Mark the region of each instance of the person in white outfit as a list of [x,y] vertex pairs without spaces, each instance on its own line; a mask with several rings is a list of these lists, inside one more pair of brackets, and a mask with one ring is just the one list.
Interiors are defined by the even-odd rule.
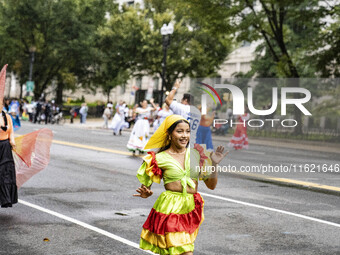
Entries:
[[131,133],[130,138],[127,144],[127,148],[134,153],[138,150],[140,154],[141,154],[145,153],[144,148],[147,143],[149,139],[150,135],[149,136],[150,128],[149,120],[152,111],[156,110],[156,107],[154,103],[153,104],[153,99],[149,100],[153,107],[148,106],[147,100],[142,101],[142,107],[139,107],[135,110],[138,115],[137,120],[135,124]]
[[113,129],[113,135],[117,135],[120,134],[121,136],[121,129],[124,127],[125,123],[125,113],[124,113],[126,106],[124,101],[120,100],[118,104],[116,106],[116,112],[112,120],[110,128]]
[[102,116],[104,120],[103,128],[107,129],[108,127],[108,120],[111,118],[112,114],[112,109],[113,105],[110,103],[108,103],[107,106],[104,111]]
[[168,106],[173,113],[174,114],[180,115],[185,118],[190,122],[190,127],[191,131],[190,138],[190,145],[192,145],[193,146],[196,140],[196,136],[197,130],[198,129],[201,118],[201,112],[194,106],[193,105],[193,98],[194,97],[189,94],[184,94],[182,99],[180,103],[174,100],[174,97],[176,93],[180,86],[180,80],[176,80],[176,81],[172,89],[169,94],[166,98],[165,101]]
[[165,119],[168,116],[173,114],[173,112],[171,111],[166,103],[164,103],[161,110],[157,112],[157,117],[153,124],[153,131],[155,132],[161,124]]

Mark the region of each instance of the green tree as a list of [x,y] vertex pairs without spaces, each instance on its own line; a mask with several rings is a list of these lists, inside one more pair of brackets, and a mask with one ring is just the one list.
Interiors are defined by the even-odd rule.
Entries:
[[108,25],[102,30],[101,43],[106,47],[101,47],[109,56],[135,76],[148,75],[162,77],[162,64],[163,56],[162,37],[160,30],[163,24],[171,22],[174,24],[174,32],[171,36],[171,41],[167,53],[167,69],[165,79],[166,89],[170,90],[174,81],[178,78],[183,78],[187,76],[196,77],[204,77],[210,75],[214,75],[219,66],[224,60],[230,50],[230,40],[224,36],[214,36],[206,30],[197,28],[197,26],[191,22],[176,14],[167,4],[160,1],[145,1],[145,8],[141,9],[137,7],[129,7],[125,6],[119,15],[116,15],[109,20]]
[[[320,32],[325,25],[324,19],[328,14],[327,8],[317,0],[308,1],[304,0],[285,0],[281,1],[273,0],[265,0],[255,1],[245,0],[239,1],[221,0],[217,1],[213,0],[202,1],[192,0],[186,1],[179,1],[179,8],[187,7],[187,15],[198,21],[201,16],[209,20],[214,20],[213,25],[204,24],[210,29],[220,34],[233,33],[237,42],[247,41],[250,42],[261,42],[256,52],[256,57],[252,64],[252,69],[248,76],[276,77],[289,78],[314,77],[318,75],[317,65],[317,61],[310,61],[311,57],[315,56],[318,50],[323,44],[319,42],[311,42]],[[298,108],[294,113],[296,120],[301,124],[301,114]],[[293,79],[290,86],[299,87],[299,79]],[[321,64],[327,66],[331,63],[335,58],[329,58]],[[298,134],[302,132],[301,125],[298,125],[294,131]],[[333,37],[329,39],[329,43],[334,38],[335,33],[331,33]],[[214,10],[218,10],[216,15]]]
[[106,22],[98,28],[96,35],[95,45],[98,57],[93,62],[93,67],[95,74],[94,83],[99,85],[106,96],[108,101],[112,89],[119,85],[125,86],[125,84],[131,75],[132,76],[138,69],[139,63],[143,61],[141,58],[141,53],[143,45],[143,33],[147,28],[148,24],[138,16],[137,10],[130,8],[124,8],[120,10],[116,7],[111,13]]
[[140,69],[152,75],[157,75],[162,77],[162,64],[163,56],[162,37],[160,30],[163,24],[167,24],[171,22],[174,24],[174,31],[171,37],[171,41],[167,51],[167,57],[166,61],[167,65],[166,76],[164,77],[166,90],[170,90],[174,82],[178,78],[182,79],[187,76],[192,77],[201,77],[214,76],[219,67],[230,52],[231,48],[231,39],[224,34],[215,34],[203,27],[193,20],[187,18],[183,15],[183,11],[179,11],[170,1],[148,0],[145,3],[145,17],[151,25],[147,34],[144,39],[144,46],[142,51],[143,57],[143,61]]
[[[34,95],[38,99],[54,79],[57,81],[59,91],[57,94],[61,97],[63,88],[70,85],[75,86],[75,83],[71,84],[70,81],[86,83],[91,76],[92,69],[90,68],[95,51],[93,47],[94,34],[98,26],[104,23],[106,11],[112,6],[111,1],[101,0],[85,1],[87,0],[62,0],[58,1],[50,0],[26,0],[22,1],[16,0],[4,0],[0,2],[0,19],[1,35],[5,42],[1,44],[11,53],[1,60],[13,64],[8,68],[18,75],[21,84],[25,83],[28,79],[30,56],[30,49],[33,45],[36,48],[33,72],[33,79],[35,83]],[[61,101],[60,97],[57,101]]]

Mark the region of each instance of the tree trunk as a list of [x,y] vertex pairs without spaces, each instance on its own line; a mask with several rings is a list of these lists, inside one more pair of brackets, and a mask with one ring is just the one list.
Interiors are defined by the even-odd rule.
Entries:
[[[297,135],[302,135],[303,133],[302,128],[303,122],[302,124],[302,119],[301,110],[295,106],[294,109],[294,118],[297,122],[297,126],[294,127],[294,134]],[[291,82],[290,83],[291,87],[300,87],[300,80],[299,78],[290,79],[293,81]],[[296,94],[295,93],[294,98],[298,98],[300,97]]]
[[111,89],[108,88],[106,92],[107,94],[107,104],[110,100],[110,95]]
[[23,84],[20,84],[20,94],[19,98],[22,99],[23,97],[22,93],[23,95]]
[[62,82],[58,82],[57,85],[56,99],[56,103],[58,104],[62,104],[63,102],[63,92],[64,84]]

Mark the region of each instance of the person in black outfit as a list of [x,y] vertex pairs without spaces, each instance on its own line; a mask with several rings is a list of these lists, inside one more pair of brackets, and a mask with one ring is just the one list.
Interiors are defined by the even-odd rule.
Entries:
[[12,149],[15,149],[15,144],[12,121],[10,116],[4,112],[0,104],[0,165],[0,203],[2,208],[12,207],[12,204],[18,203],[18,195],[16,181],[16,177],[15,166],[13,157],[12,153]]

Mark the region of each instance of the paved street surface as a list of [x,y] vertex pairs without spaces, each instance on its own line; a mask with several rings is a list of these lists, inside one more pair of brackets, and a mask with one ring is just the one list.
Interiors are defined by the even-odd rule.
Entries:
[[[122,136],[113,136],[111,131],[77,125],[49,126],[54,132],[54,141],[51,151],[51,158],[49,166],[26,183],[19,191],[20,203],[9,209],[0,209],[0,254],[46,255],[77,254],[87,255],[108,254],[148,254],[137,248],[142,226],[154,202],[164,188],[157,184],[153,184],[154,195],[148,199],[134,198],[135,189],[140,185],[135,175],[142,161],[141,157],[133,157],[125,150],[129,132],[125,131]],[[261,182],[244,178],[232,173],[220,173],[217,187],[213,192],[204,187],[204,183],[199,183],[199,190],[205,200],[205,218],[195,243],[195,255],[212,254],[242,254],[246,255],[289,254],[340,254],[340,196],[333,193],[322,193],[306,189]],[[263,164],[339,164],[339,154],[335,152],[315,151],[292,148],[274,147],[253,144],[248,151],[232,151],[221,165],[249,166]],[[282,177],[295,181],[304,181],[336,187],[340,187],[340,173],[328,171],[317,173],[304,172],[276,173],[266,173],[266,176],[275,176]],[[24,123],[18,134],[24,134],[46,126]],[[215,145],[222,142],[215,140]]]

